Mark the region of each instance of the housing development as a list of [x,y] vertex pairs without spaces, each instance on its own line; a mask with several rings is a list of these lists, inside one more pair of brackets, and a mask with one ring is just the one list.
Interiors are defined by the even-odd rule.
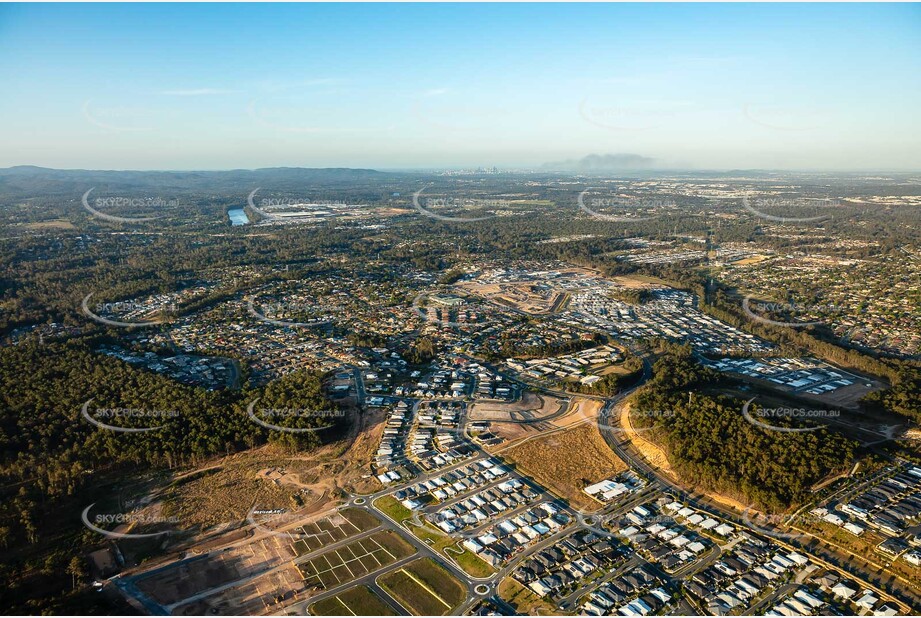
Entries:
[[[112,223],[79,206],[58,214],[53,204],[17,216],[2,240],[14,266],[9,281],[35,281],[46,305],[37,310],[17,282],[6,297],[11,312],[0,349],[8,392],[32,412],[6,433],[8,445],[44,444],[44,453],[7,465],[9,503],[44,525],[36,497],[59,501],[58,526],[69,538],[68,583],[106,611],[160,615],[912,615],[921,610],[921,465],[917,376],[921,263],[914,233],[870,219],[888,232],[869,242],[858,223],[867,211],[847,204],[891,194],[904,178],[834,180],[837,208],[819,222],[798,222],[821,207],[807,200],[801,212],[778,209],[777,221],[747,211],[748,195],[824,196],[811,178],[594,178],[609,193],[643,200],[638,209],[587,201],[585,178],[539,173],[449,175],[355,174],[343,185],[331,171],[302,186],[303,198],[278,198],[260,177],[261,201],[243,191],[194,216],[173,210],[151,223]],[[54,537],[9,532],[10,543],[25,552],[54,551]],[[41,243],[51,262],[37,261],[28,248]],[[416,186],[437,197],[420,209]],[[89,255],[100,260],[91,277],[82,275]],[[36,486],[22,475],[29,468],[48,481]],[[221,194],[220,184],[193,189]]]

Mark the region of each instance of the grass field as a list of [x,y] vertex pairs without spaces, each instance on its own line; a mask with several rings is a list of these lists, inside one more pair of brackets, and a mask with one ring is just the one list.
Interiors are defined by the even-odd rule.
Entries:
[[412,517],[412,512],[401,504],[397,499],[392,496],[388,495],[379,498],[374,501],[374,506],[397,522],[399,523],[408,518]]
[[29,223],[25,224],[24,227],[31,229],[77,229],[70,221],[59,219],[51,220]]
[[397,615],[390,606],[366,586],[357,586],[337,595],[312,604],[309,609],[311,614],[318,616],[389,616]]
[[[412,533],[425,542],[435,551],[444,556],[444,549],[448,547],[456,548],[449,552],[450,556],[465,572],[474,577],[488,577],[495,572],[493,568],[477,556],[457,545],[458,540],[451,537],[430,524],[426,523],[424,527],[410,526]],[[398,522],[411,518],[413,513],[392,496],[384,496],[375,501],[375,506]]]
[[745,266],[757,263],[766,260],[770,256],[762,255],[754,256],[735,261],[730,263],[730,266]]
[[452,551],[447,552],[457,563],[460,568],[469,575],[479,578],[489,577],[495,573],[495,569],[475,554],[462,548],[464,553],[456,554]]
[[301,555],[316,551],[330,544],[370,529],[381,523],[371,514],[358,509],[346,509],[339,512],[325,516],[317,520],[291,531],[295,534],[301,534],[305,536],[293,543],[293,548],[297,555]]
[[411,526],[412,533],[423,541],[439,554],[445,555],[445,549],[451,547],[446,554],[452,559],[467,573],[474,577],[487,577],[495,573],[494,569],[476,555],[458,545],[458,540],[446,534],[429,523],[422,527]]
[[626,465],[613,453],[604,441],[594,423],[584,423],[571,429],[532,439],[503,451],[503,456],[537,481],[569,501],[574,507],[582,509],[598,509],[601,505],[582,491],[589,484],[600,481],[626,469]]
[[414,553],[414,549],[394,532],[385,531],[373,534],[369,537],[353,541],[337,549],[323,553],[300,564],[299,568],[307,585],[327,589],[346,583]]
[[544,600],[531,590],[525,587],[517,581],[510,577],[506,577],[500,583],[497,588],[498,596],[510,604],[521,615],[546,615],[555,613],[556,608]]
[[466,599],[466,591],[463,585],[442,567],[428,557],[415,561],[404,567],[391,572],[379,578],[379,582],[398,602],[415,615],[423,616],[446,615]]

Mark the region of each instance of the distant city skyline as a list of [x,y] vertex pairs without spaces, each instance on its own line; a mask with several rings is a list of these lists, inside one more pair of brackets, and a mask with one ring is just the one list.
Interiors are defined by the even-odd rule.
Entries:
[[538,168],[550,163],[571,164],[598,154],[627,169],[921,170],[921,7],[915,4],[658,4],[222,5],[6,5],[0,6],[0,75],[5,86],[0,105],[4,138],[0,166],[33,165],[56,168],[194,170],[275,167],[361,167],[381,169]]

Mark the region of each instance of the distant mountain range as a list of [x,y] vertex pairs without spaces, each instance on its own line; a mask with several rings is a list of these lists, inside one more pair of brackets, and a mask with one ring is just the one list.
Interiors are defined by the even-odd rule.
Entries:
[[125,171],[103,170],[63,170],[31,166],[17,166],[0,170],[0,193],[10,196],[25,197],[38,194],[48,195],[81,192],[93,187],[103,191],[156,189],[162,191],[182,192],[187,191],[248,191],[260,187],[283,191],[301,189],[304,185],[313,183],[333,187],[340,184],[352,186],[373,181],[385,181],[398,175],[369,169],[329,168],[265,168],[252,170],[200,171]]
[[[305,186],[317,185],[329,188],[365,189],[373,192],[394,184],[389,190],[397,191],[408,182],[413,186],[422,186],[427,183],[452,182],[430,171],[402,171],[347,168],[308,168],[284,167],[214,171],[139,171],[56,169],[25,165],[0,169],[0,197],[17,200],[38,196],[78,196],[93,187],[102,193],[156,190],[165,193],[247,193],[259,187],[267,191],[303,191]],[[546,164],[534,172],[548,178],[573,175],[642,178],[668,177],[675,178],[726,178],[760,180],[777,179],[802,179],[860,177],[867,174],[820,172],[800,172],[761,170],[681,170],[658,164],[656,159],[636,154],[591,154],[579,159]],[[887,176],[915,177],[902,173]]]

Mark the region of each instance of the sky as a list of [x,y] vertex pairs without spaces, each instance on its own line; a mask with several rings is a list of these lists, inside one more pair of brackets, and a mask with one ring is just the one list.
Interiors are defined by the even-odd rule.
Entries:
[[35,165],[60,168],[201,170],[285,166],[314,167],[430,168],[471,167],[529,168],[593,154],[634,154],[653,159],[652,166],[665,169],[921,170],[921,4],[107,4],[26,5],[0,4],[0,166]]

